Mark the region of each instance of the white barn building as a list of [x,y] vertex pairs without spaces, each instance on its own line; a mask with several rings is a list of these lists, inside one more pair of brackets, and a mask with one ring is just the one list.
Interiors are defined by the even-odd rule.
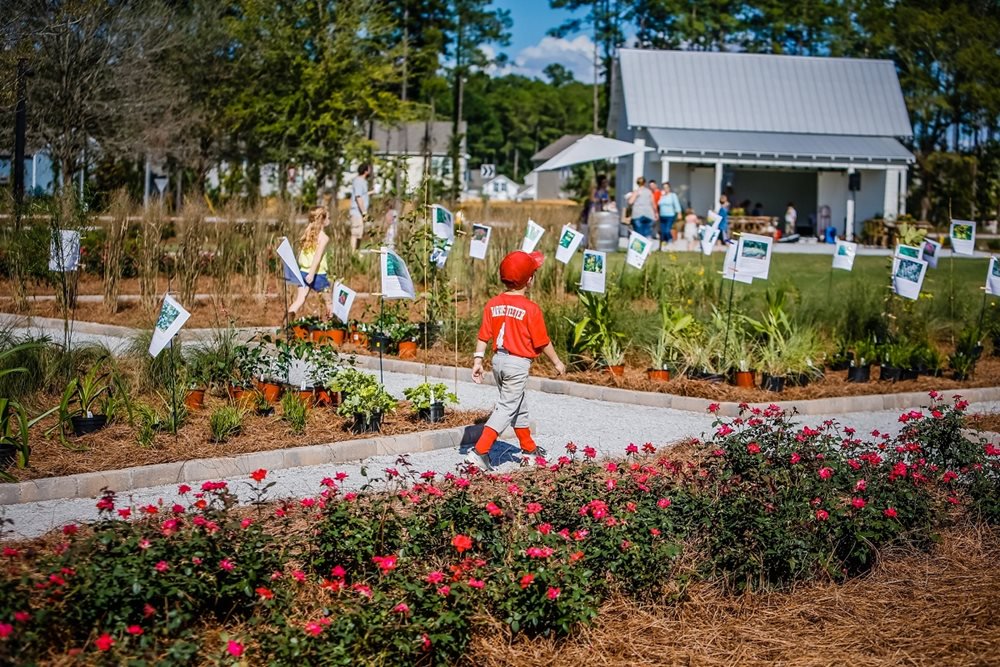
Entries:
[[[654,149],[619,161],[616,182],[619,207],[639,174],[663,183],[669,181],[681,199],[701,216],[716,206],[721,193],[728,193],[734,207],[744,200],[763,204],[764,215],[783,216],[788,201],[795,203],[801,228],[813,216],[820,228],[832,223],[841,235],[856,236],[863,220],[880,214],[890,220],[905,212],[908,167],[915,158],[899,141],[912,137],[912,129],[895,69],[892,61],[732,53],[621,49],[616,63],[608,128],[616,138]],[[860,191],[849,191],[850,174],[860,174]]]

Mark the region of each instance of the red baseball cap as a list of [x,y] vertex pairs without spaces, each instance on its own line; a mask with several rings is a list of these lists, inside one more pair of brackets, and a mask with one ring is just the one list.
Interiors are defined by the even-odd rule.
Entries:
[[510,253],[502,260],[499,270],[501,280],[506,284],[516,287],[520,287],[526,284],[538,268],[540,268],[544,260],[544,255],[536,251],[529,254],[522,251],[515,251]]

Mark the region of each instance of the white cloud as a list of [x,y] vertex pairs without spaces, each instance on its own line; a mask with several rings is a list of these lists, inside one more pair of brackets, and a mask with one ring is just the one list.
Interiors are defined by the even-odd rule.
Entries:
[[587,83],[594,82],[594,44],[588,35],[580,35],[572,39],[559,38],[544,36],[538,44],[524,48],[512,59],[512,66],[503,69],[526,76],[547,79],[543,73],[544,68],[551,63],[559,63],[572,73],[577,80]]

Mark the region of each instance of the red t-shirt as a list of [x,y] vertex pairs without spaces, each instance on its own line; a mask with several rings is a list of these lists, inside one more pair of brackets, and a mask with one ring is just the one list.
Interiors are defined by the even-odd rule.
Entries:
[[493,339],[493,349],[503,348],[513,355],[528,358],[535,358],[550,341],[540,307],[535,303],[523,295],[500,294],[488,301],[484,308],[481,326],[478,335],[479,340],[488,341]]

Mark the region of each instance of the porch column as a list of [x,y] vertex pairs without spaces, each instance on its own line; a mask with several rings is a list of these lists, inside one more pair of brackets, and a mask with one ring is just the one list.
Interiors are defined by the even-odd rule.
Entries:
[[899,184],[901,172],[899,169],[891,168],[886,170],[884,191],[883,196],[883,215],[886,220],[894,220],[898,217],[899,211]]
[[712,203],[711,210],[717,211],[719,206],[719,200],[722,194],[723,172],[723,163],[720,161],[716,161],[714,167],[714,198]]
[[[855,218],[855,199],[856,193],[849,190],[846,205],[845,239],[852,242],[854,238]],[[849,180],[851,175],[855,173],[855,167],[849,167],[847,171]]]
[[640,138],[635,138],[633,141],[636,151],[633,155],[632,174],[632,182],[628,184],[628,191],[631,191],[635,185],[635,181],[639,176],[644,176],[645,152],[645,140]]
[[666,156],[661,156],[661,170],[660,185],[661,187],[665,184],[669,182],[670,176],[670,162]]
[[902,167],[899,171],[898,210],[900,216],[907,214],[906,213],[907,185],[907,169]]

